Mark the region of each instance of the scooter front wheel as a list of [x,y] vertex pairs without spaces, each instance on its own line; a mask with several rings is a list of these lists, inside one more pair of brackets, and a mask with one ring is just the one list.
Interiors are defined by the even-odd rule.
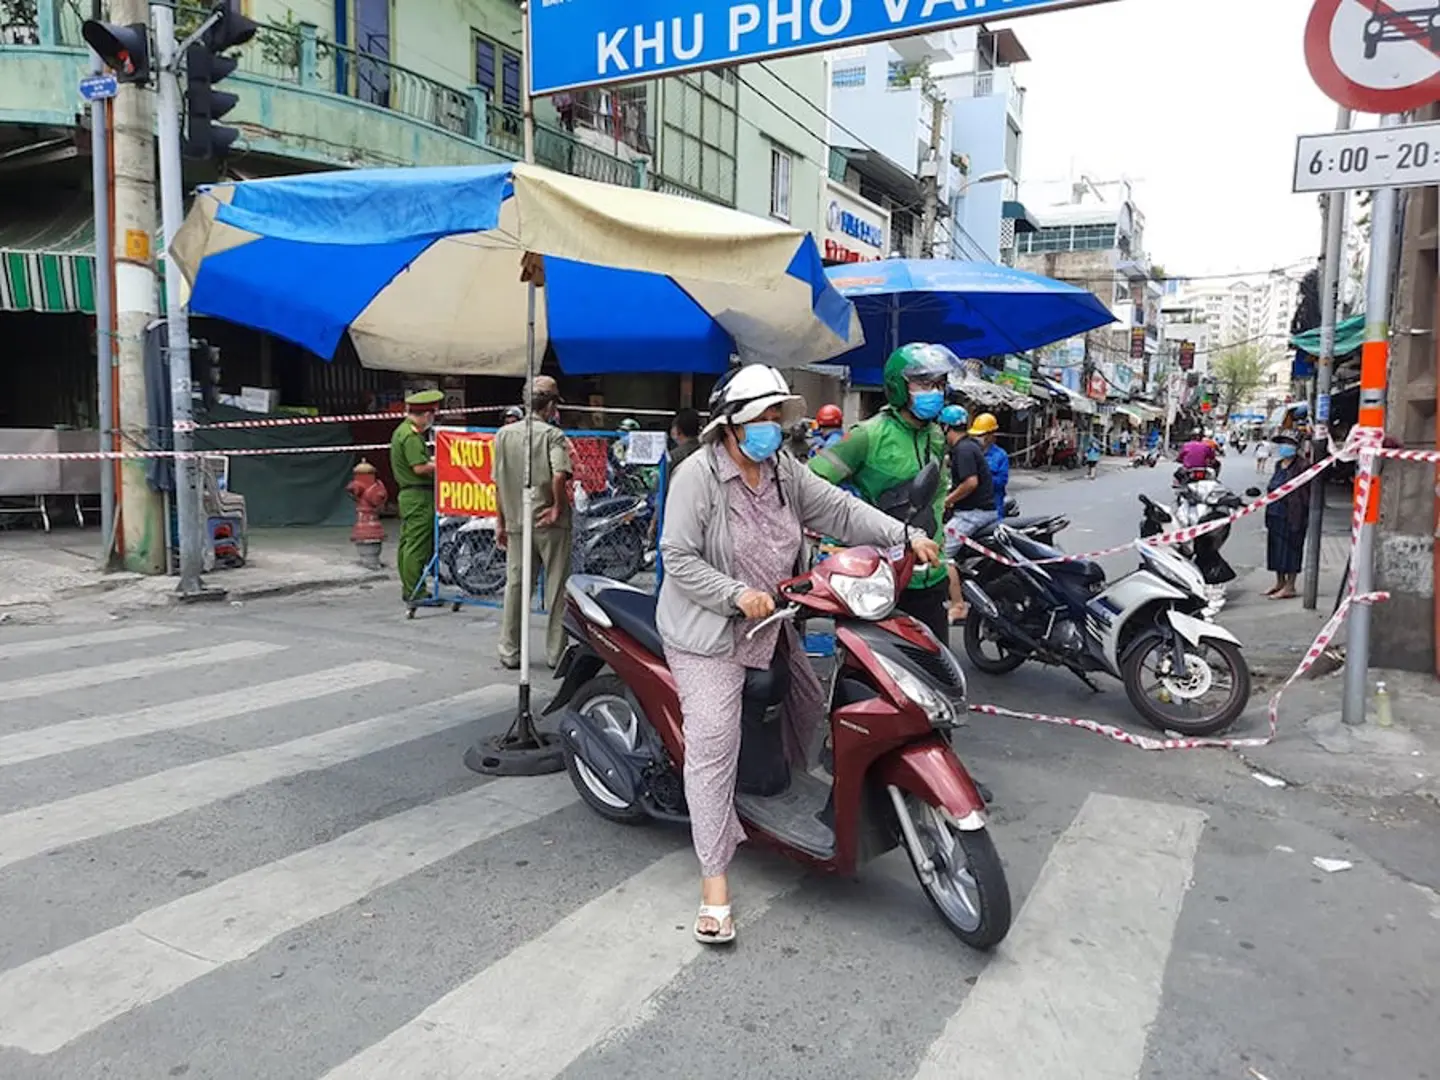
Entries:
[[[1027,654],[1016,650],[1005,641],[1002,631],[988,620],[973,605],[964,625],[963,639],[966,655],[978,670],[990,675],[1003,675],[1014,671],[1026,661]],[[987,641],[995,649],[995,656],[986,650]]]
[[[921,851],[910,851],[912,865],[928,899],[954,934],[971,947],[981,951],[993,948],[1006,937],[1012,921],[1011,898],[1004,869],[987,828],[969,831],[956,828],[941,811],[907,792],[903,800],[914,824]],[[932,867],[927,875],[922,865],[927,858]]]

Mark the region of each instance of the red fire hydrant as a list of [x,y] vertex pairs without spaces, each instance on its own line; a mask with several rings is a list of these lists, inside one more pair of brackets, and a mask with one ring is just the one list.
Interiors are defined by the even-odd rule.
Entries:
[[389,497],[384,484],[377,479],[375,467],[363,459],[353,468],[353,477],[345,490],[356,502],[356,523],[350,532],[361,566],[376,570],[381,568],[380,558],[384,539],[384,529],[380,519],[380,511]]

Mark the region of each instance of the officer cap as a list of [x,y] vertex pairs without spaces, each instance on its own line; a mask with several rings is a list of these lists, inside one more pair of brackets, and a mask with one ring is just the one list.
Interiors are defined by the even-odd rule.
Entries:
[[444,400],[444,393],[439,390],[420,390],[405,397],[405,403],[412,411],[435,411]]

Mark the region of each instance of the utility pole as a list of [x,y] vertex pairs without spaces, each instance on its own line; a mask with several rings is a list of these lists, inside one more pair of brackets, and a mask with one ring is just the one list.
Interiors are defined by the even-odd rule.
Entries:
[[940,150],[943,139],[943,127],[945,112],[945,99],[932,89],[932,112],[929,145],[927,156],[921,166],[920,177],[923,194],[921,252],[922,258],[933,258],[935,254],[935,234],[939,211],[938,177],[940,166]]
[[[146,430],[148,423],[144,340],[145,330],[157,314],[153,237],[156,218],[152,96],[145,86],[121,83],[111,111],[115,161],[113,218],[116,298],[115,313],[119,419],[122,449],[128,434]],[[148,486],[145,459],[129,458],[121,461],[119,510],[124,564],[128,570],[156,574],[168,571],[163,499]],[[147,0],[111,0],[111,18],[121,24],[149,24]]]
[[[1327,453],[1326,431],[1330,418],[1330,392],[1334,358],[1335,330],[1338,316],[1340,268],[1344,251],[1344,227],[1347,210],[1348,192],[1338,191],[1324,195],[1324,242],[1319,299],[1321,310],[1319,353],[1316,359],[1315,391],[1311,409],[1314,425],[1311,460],[1318,461]],[[1319,568],[1324,511],[1324,483],[1318,481],[1311,495],[1304,562],[1305,572],[1302,603],[1305,609],[1314,610],[1318,603]],[[1336,130],[1347,131],[1351,124],[1351,110],[1342,106],[1338,112]]]
[[[1374,190],[1371,208],[1370,255],[1366,286],[1366,327],[1362,352],[1358,426],[1384,430],[1389,342],[1390,275],[1397,208],[1397,188],[1382,188]],[[1348,726],[1365,723],[1370,643],[1371,605],[1362,603],[1350,609],[1342,717]],[[1354,590],[1358,596],[1373,591],[1374,540],[1379,514],[1379,479],[1375,476],[1366,495],[1358,541],[1353,556]],[[1403,123],[1399,115],[1386,115],[1380,119],[1380,128],[1395,128]]]

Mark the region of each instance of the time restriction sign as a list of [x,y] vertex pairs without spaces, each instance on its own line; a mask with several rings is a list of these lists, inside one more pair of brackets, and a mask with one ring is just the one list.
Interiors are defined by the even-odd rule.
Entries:
[[1299,193],[1394,187],[1410,187],[1440,184],[1440,121],[1406,126],[1302,136],[1298,139],[1293,191]]

